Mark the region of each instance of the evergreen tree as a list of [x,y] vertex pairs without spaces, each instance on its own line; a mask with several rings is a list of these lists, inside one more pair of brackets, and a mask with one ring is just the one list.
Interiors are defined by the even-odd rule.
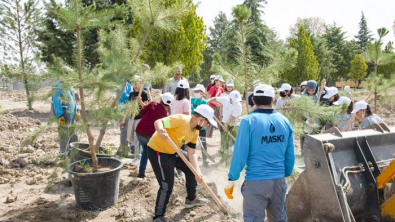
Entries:
[[200,73],[202,78],[206,79],[213,73],[211,70],[212,67],[213,57],[214,52],[221,52],[219,51],[223,49],[223,44],[222,46],[223,41],[221,41],[224,34],[228,28],[230,23],[227,18],[225,12],[224,14],[221,10],[218,15],[214,18],[213,25],[213,27],[209,27],[210,33],[208,36],[206,49],[202,52],[204,60],[200,67]]
[[387,53],[384,51],[382,51],[383,41],[382,43],[382,38],[390,32],[385,28],[379,28],[377,31],[380,38],[371,44],[367,44],[365,54],[364,52],[363,57],[367,63],[370,63],[374,65],[374,72],[372,76],[371,74],[367,80],[369,90],[374,90],[374,101],[375,113],[377,109],[377,96],[380,91],[386,90],[388,85],[393,87],[395,81],[390,82],[386,84],[382,84],[386,81],[383,74],[378,72],[379,70],[379,66],[386,65],[390,64],[394,59],[394,53]]
[[251,14],[247,21],[248,23],[253,22],[262,22],[261,17],[261,13],[263,13],[263,11],[262,9],[264,8],[263,4],[267,4],[267,0],[245,0],[243,3],[243,5],[247,6],[247,7],[251,12]]
[[0,4],[0,45],[3,51],[3,59],[5,64],[9,64],[7,72],[9,74],[14,74],[13,77],[20,78],[23,80],[24,85],[27,98],[27,105],[29,110],[33,110],[32,106],[33,98],[30,91],[33,85],[30,83],[29,76],[33,71],[34,42],[36,41],[35,28],[39,26],[40,14],[40,9],[37,1],[30,0],[26,1],[18,0],[2,0]]
[[336,71],[332,75],[333,80],[338,80],[341,78],[346,78],[350,70],[350,63],[354,56],[357,52],[356,44],[352,42],[347,41],[345,37],[346,33],[342,31],[342,27],[338,27],[335,23],[332,25],[328,25],[325,33],[323,36],[326,40],[329,49],[333,51],[333,56],[334,60],[333,61]]
[[319,79],[324,79],[324,78],[328,81],[330,81],[335,82],[332,80],[334,80],[332,75],[337,71],[334,62],[334,54],[333,50],[329,48],[327,43],[325,39],[321,37],[313,36],[311,38],[313,46],[314,46],[314,53],[316,56],[320,69],[319,75]]
[[366,71],[368,67],[364,60],[361,56],[360,54],[356,54],[354,58],[351,62],[350,77],[357,82],[359,80],[360,80],[367,75],[367,71]]
[[365,18],[363,11],[361,14],[361,20],[359,24],[359,30],[358,35],[355,36],[356,40],[356,43],[360,51],[360,52],[364,52],[366,50],[366,46],[372,41],[371,33],[368,28],[366,19]]
[[[164,63],[165,65],[172,66],[178,62],[181,62],[184,66],[183,71],[183,75],[187,76],[196,73],[200,64],[202,63],[203,59],[202,53],[205,49],[207,38],[204,32],[204,25],[202,19],[196,15],[196,6],[192,6],[190,10],[186,12],[184,12],[182,18],[179,17],[177,31],[170,33],[165,33],[159,30],[153,30],[152,35],[147,40],[145,49],[142,53],[141,59],[154,68],[156,63]],[[141,38],[140,31],[144,25],[142,20],[134,24],[130,31],[132,37]],[[170,8],[177,4],[177,1],[171,0],[167,0],[163,2],[163,7]],[[192,4],[192,0],[188,0],[188,4]]]
[[314,53],[314,48],[308,35],[305,31],[304,26],[300,26],[297,39],[291,39],[289,47],[297,49],[298,55],[296,65],[295,67],[286,71],[282,73],[282,77],[288,82],[292,84],[296,84],[306,80],[318,80],[320,69],[319,64]]
[[[46,7],[44,26],[37,31],[38,37],[38,47],[41,53],[41,60],[47,63],[53,63],[54,56],[57,57],[63,58],[66,63],[70,65],[74,65],[73,51],[75,50],[76,44],[76,37],[73,32],[61,28],[55,14],[55,6],[57,5],[55,0],[51,0],[45,4],[45,9]],[[86,37],[83,40],[85,45],[84,52],[84,64],[91,68],[92,68],[99,63],[99,56],[97,51],[98,43],[98,28],[92,28],[90,29],[82,30],[82,34]],[[82,0],[82,5],[89,6],[93,5],[95,10],[100,10],[111,9],[115,7],[115,5],[124,5],[128,0]],[[127,13],[126,15],[121,17],[117,16],[114,16],[113,20],[125,20],[125,26],[131,25],[132,21],[131,14]],[[66,6],[71,4],[71,0],[65,0]],[[56,45],[56,47],[52,46]]]

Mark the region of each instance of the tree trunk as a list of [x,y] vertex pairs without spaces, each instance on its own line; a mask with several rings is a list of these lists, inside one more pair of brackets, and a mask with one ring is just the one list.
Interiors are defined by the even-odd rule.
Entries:
[[[18,8],[17,12],[18,30],[18,43],[20,54],[20,64],[22,69],[23,79],[24,84],[28,103],[27,105],[29,110],[33,110],[32,105],[32,97],[31,99],[30,94],[29,87],[27,77],[25,70],[24,58],[23,53],[23,46],[21,30],[21,22],[19,12],[20,12]],[[17,7],[20,7],[19,3],[17,3]]]
[[241,34],[241,38],[243,58],[244,73],[245,79],[244,90],[245,88],[244,95],[246,103],[246,110],[248,110],[248,77],[248,73],[246,61],[247,60],[246,55],[245,46],[244,37],[243,24],[243,20],[239,20],[239,26]]

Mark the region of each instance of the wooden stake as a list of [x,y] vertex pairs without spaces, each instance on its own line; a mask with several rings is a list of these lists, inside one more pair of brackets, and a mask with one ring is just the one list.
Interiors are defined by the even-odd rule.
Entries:
[[[170,138],[168,138],[168,141],[174,150],[175,151],[176,151],[178,155],[184,162],[193,173],[196,176],[194,177],[199,177],[199,175],[195,169],[192,165],[187,159],[184,155]],[[220,209],[220,210],[226,214],[228,214],[226,209],[219,200],[208,186],[203,180],[202,183],[201,183],[206,190],[215,202]]]

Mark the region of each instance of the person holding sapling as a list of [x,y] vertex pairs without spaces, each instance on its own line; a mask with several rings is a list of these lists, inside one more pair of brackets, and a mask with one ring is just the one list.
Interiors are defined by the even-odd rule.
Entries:
[[182,77],[182,68],[179,66],[175,66],[174,71],[174,77],[171,78],[166,81],[165,92],[169,92],[174,95],[176,94],[176,92],[177,84],[182,80],[183,80],[187,82],[189,81],[186,78]]
[[[164,217],[174,184],[174,169],[177,168],[184,172],[186,180],[186,184],[187,196],[185,200],[184,206],[188,208],[204,205],[209,201],[203,198],[197,197],[197,182],[201,183],[203,179],[197,160],[195,153],[196,144],[198,139],[199,131],[210,124],[216,126],[214,119],[214,110],[207,105],[199,105],[194,111],[192,116],[180,114],[172,115],[171,116],[156,120],[154,124],[156,131],[153,135],[148,144],[148,157],[156,177],[158,183],[160,187],[157,194],[153,221],[167,221]],[[187,145],[187,151],[181,151],[188,159],[190,163],[198,173],[199,177],[196,177],[181,158],[177,154],[175,150],[167,140],[172,140],[179,149],[185,144]]]
[[80,116],[79,111],[77,106],[74,92],[72,86],[68,90],[64,90],[64,86],[61,81],[57,81],[54,86],[52,90],[52,94],[51,113],[57,117],[58,121],[58,132],[60,152],[60,156],[65,156],[70,154],[70,143],[78,141],[78,137],[75,133],[75,123],[79,120]]
[[370,126],[370,125],[383,123],[383,120],[378,116],[372,112],[368,103],[364,101],[360,101],[356,103],[354,109],[354,110],[350,113],[355,114],[355,118],[360,121],[362,121],[361,125],[361,129],[364,129]]
[[278,91],[280,95],[280,97],[276,102],[276,108],[278,112],[282,113],[281,107],[282,109],[286,104],[288,102],[300,96],[293,94],[293,90],[290,84],[286,83],[284,83],[284,85],[283,83]]
[[[198,84],[195,86],[196,87],[192,89],[194,97],[191,98],[191,102],[192,110],[191,114],[193,114],[195,109],[198,108],[196,107],[203,104],[207,105],[209,103],[203,98],[205,91],[204,85]],[[199,137],[202,144],[202,149],[205,149],[207,152],[206,135],[206,129],[204,128],[200,130],[199,131]],[[208,167],[207,157],[204,152],[202,152],[203,162],[203,167]]]
[[[353,109],[353,103],[350,98],[342,96],[336,101],[332,104],[336,106],[341,106],[342,110],[340,115],[339,116],[335,125],[340,130],[342,130],[346,125],[349,120],[352,116],[351,113]],[[344,131],[352,131],[354,125],[352,122],[347,129]]]
[[233,190],[235,185],[235,181],[239,179],[241,171],[246,167],[245,178],[241,191],[243,195],[243,215],[244,221],[249,222],[257,221],[261,222],[265,221],[265,211],[268,212],[267,216],[269,221],[287,221],[285,205],[285,199],[287,188],[285,178],[291,175],[294,165],[295,160],[293,132],[290,123],[287,118],[273,109],[272,106],[275,95],[274,90],[271,86],[261,84],[254,88],[254,95],[252,99],[256,107],[256,109],[241,120],[238,134],[236,140],[230,168],[228,176],[228,182],[224,189],[226,195],[229,199],[233,199]]
[[175,89],[174,101],[171,106],[171,113],[172,115],[177,114],[181,114],[190,115],[191,111],[191,107],[189,91],[189,84],[186,80],[182,80],[178,82],[176,90]]
[[220,128],[221,136],[221,147],[220,151],[222,158],[220,162],[228,164],[231,156],[231,152],[228,148],[233,145],[232,141],[226,140],[227,132],[235,126],[239,126],[240,122],[237,120],[241,115],[242,112],[241,97],[240,93],[236,90],[230,92],[229,96],[223,97],[214,97],[209,99],[208,102],[212,102],[213,101],[219,103],[222,107],[222,111],[221,115],[223,124],[225,129]]
[[149,103],[140,110],[139,114],[142,118],[136,128],[136,134],[142,148],[142,151],[140,164],[137,177],[140,178],[145,178],[145,172],[148,159],[147,154],[148,143],[155,131],[154,122],[157,120],[168,116],[170,106],[174,100],[174,96],[170,93],[165,93],[160,95],[160,102],[153,101]]
[[[140,76],[136,75],[133,78],[132,84],[133,88],[133,92],[130,93],[129,98],[129,102],[136,99],[139,105],[140,109],[145,106],[148,102],[148,95],[146,91],[142,89],[142,82]],[[135,130],[141,118],[142,117],[138,115],[134,117],[133,125],[131,127],[131,134],[130,136],[132,145],[131,146],[131,151],[134,155],[134,159],[133,159],[131,164],[136,167],[140,162],[140,148],[138,140],[136,134]],[[124,127],[128,121],[132,121],[129,116],[126,118],[130,120],[125,121],[125,123],[121,123],[121,127]],[[139,95],[140,90],[141,90],[142,90],[141,95],[140,97]]]

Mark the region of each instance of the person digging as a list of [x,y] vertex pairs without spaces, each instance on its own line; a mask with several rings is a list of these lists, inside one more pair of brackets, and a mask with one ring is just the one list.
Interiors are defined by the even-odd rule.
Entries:
[[[155,209],[155,213],[153,218],[155,222],[163,221],[167,221],[164,216],[174,184],[174,169],[178,167],[185,175],[187,196],[185,200],[184,206],[188,208],[205,205],[209,200],[202,198],[196,196],[197,188],[197,183],[201,183],[204,179],[200,170],[195,153],[196,144],[198,139],[199,131],[210,124],[216,127],[217,125],[213,118],[214,114],[214,110],[207,105],[200,105],[194,110],[194,114],[191,116],[180,114],[172,115],[168,117],[156,120],[154,124],[156,132],[153,135],[148,144],[148,157],[160,187],[157,194]],[[187,146],[187,152],[183,151],[183,153],[188,159],[190,163],[194,168],[199,176],[195,177],[193,173],[177,154],[171,145],[168,140],[172,140],[179,149],[185,143]]]

